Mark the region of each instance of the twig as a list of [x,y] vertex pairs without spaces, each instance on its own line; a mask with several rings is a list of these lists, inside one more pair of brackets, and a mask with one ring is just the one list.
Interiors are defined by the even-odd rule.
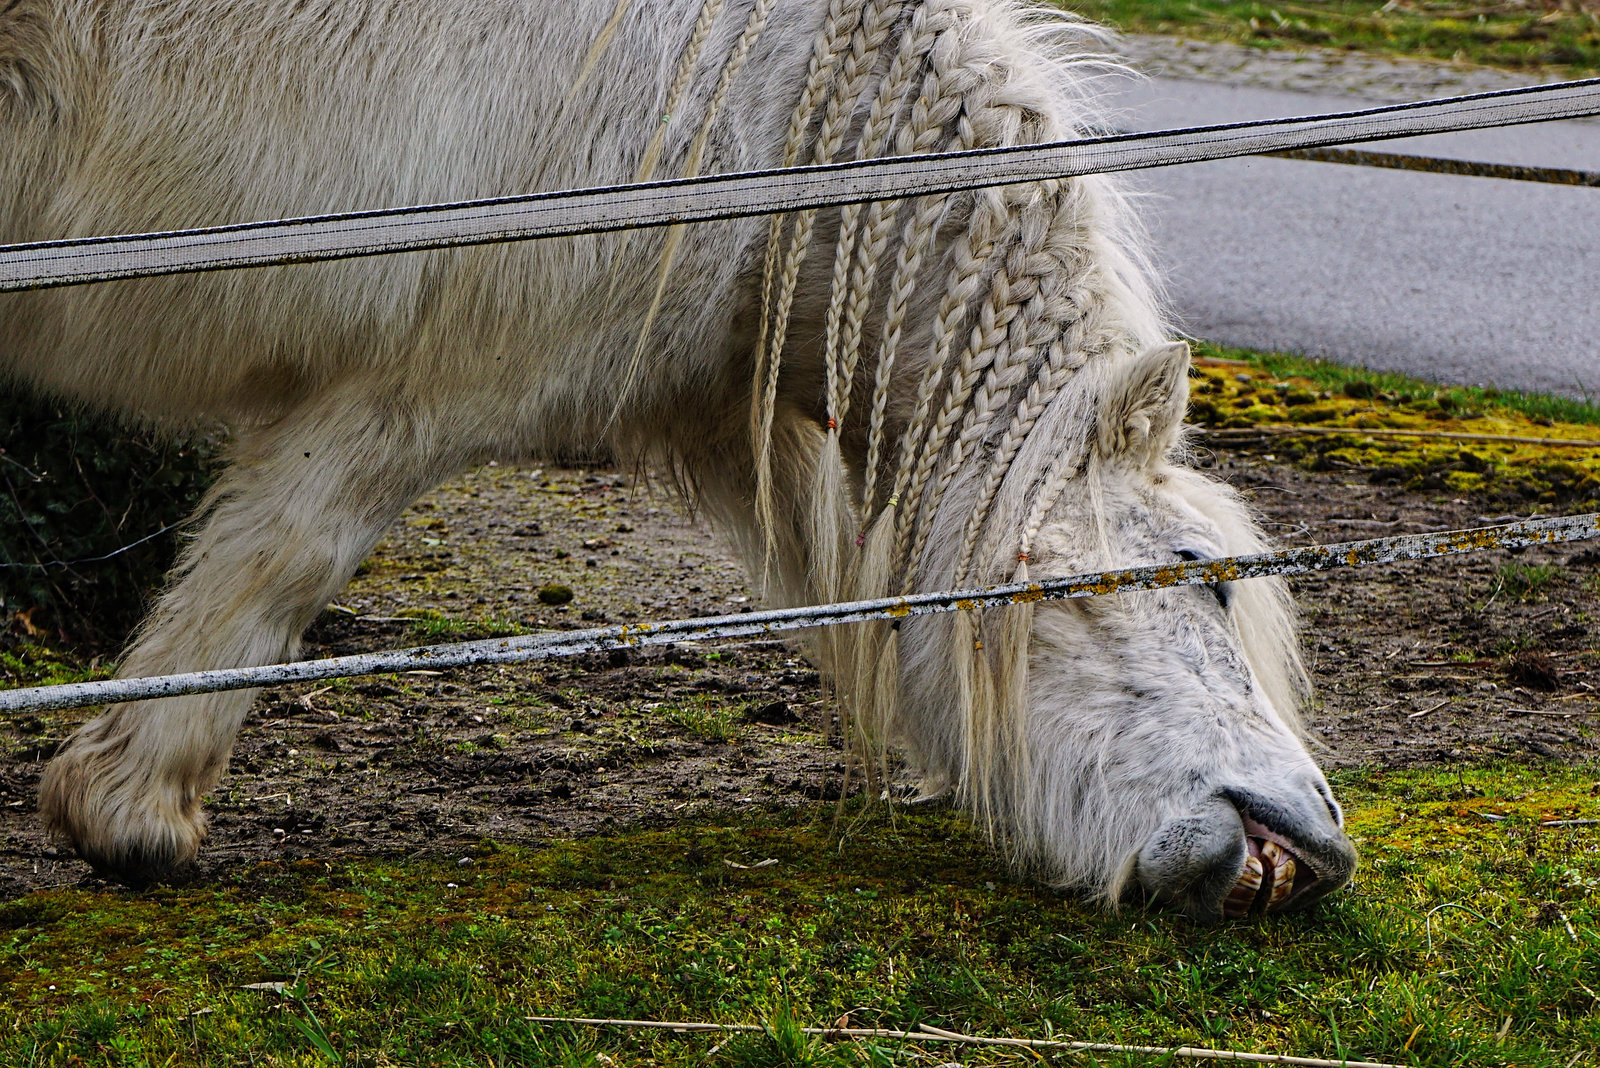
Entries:
[[61,561],[53,558],[43,562],[16,562],[0,563],[0,568],[9,569],[26,569],[41,570],[51,568],[71,568],[82,564],[102,562],[109,560],[162,536],[182,525],[183,520],[162,527],[154,532],[102,555],[70,561]]
[[1600,441],[1580,439],[1390,428],[1329,427],[1269,424],[1255,427],[1203,430],[1205,436],[1219,440],[1242,439],[1258,436],[1339,435],[1388,437],[1409,437],[1452,440],[1546,445],[1563,447],[1600,448]]
[[1541,821],[1539,827],[1544,828],[1590,826],[1600,825],[1600,819],[1569,819],[1565,820],[1555,820]]
[[1569,718],[1573,716],[1600,715],[1600,710],[1576,710],[1562,711],[1544,710],[1520,707],[1507,707],[1504,711],[1508,713],[1543,716],[1559,718]]
[[[918,1031],[865,1028],[800,1028],[801,1033],[832,1038],[887,1038],[984,1046],[1000,1046],[1102,1053],[1128,1053],[1294,1066],[1305,1068],[1401,1068],[1390,1063],[1347,1060],[1334,1060],[1189,1047],[1165,1047],[972,1036],[946,1031],[922,1023]],[[658,1029],[680,1033],[717,1032],[765,1033],[768,1029],[761,1025],[564,1017],[531,1016],[523,1018],[529,1022]]]
[[1408,714],[1407,719],[1413,719],[1423,717],[1443,707],[1450,702],[1450,698],[1447,698],[1427,708],[1419,711]]

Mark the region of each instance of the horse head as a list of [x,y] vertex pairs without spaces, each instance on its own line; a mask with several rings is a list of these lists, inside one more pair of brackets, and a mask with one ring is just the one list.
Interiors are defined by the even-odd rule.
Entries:
[[[1038,802],[1030,828],[1049,862],[1098,885],[1109,898],[1137,886],[1153,898],[1176,901],[1198,916],[1217,917],[1298,907],[1347,883],[1356,862],[1339,806],[1307,750],[1297,711],[1306,690],[1287,591],[1278,579],[1257,579],[1065,601],[1036,609],[1029,658],[1029,711]],[[1265,549],[1236,495],[1173,461],[1187,398],[1188,346],[1160,346],[1116,369],[1102,389],[1092,459],[1065,489],[1034,550],[1041,573],[1064,575],[1106,568],[1213,558]]]

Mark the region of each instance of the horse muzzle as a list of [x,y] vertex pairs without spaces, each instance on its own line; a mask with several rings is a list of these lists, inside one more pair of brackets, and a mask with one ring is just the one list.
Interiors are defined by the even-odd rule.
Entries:
[[1218,791],[1192,814],[1167,821],[1137,854],[1135,870],[1137,881],[1152,899],[1178,905],[1196,919],[1209,922],[1292,911],[1348,884],[1358,860],[1353,846],[1344,833],[1340,813],[1316,785],[1309,782],[1277,795],[1253,789],[1233,788]]

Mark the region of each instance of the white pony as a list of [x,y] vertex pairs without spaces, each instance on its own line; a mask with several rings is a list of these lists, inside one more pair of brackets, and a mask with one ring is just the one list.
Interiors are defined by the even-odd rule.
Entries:
[[[279,661],[411,500],[468,465],[605,445],[668,470],[731,531],[771,598],[791,604],[1258,550],[1263,543],[1234,495],[1178,463],[1189,353],[1165,337],[1123,202],[1106,180],[1076,179],[778,218],[76,288],[0,297],[0,358],[13,380],[96,409],[166,425],[220,417],[234,426],[234,451],[167,590],[120,663],[125,677]],[[1085,24],[1009,0],[427,0],[409,4],[363,0],[5,0],[0,5],[0,242],[156,230],[865,157],[1063,139],[1088,123],[1091,76],[1107,66]],[[824,634],[814,646],[861,741],[902,746],[933,787],[948,787],[1023,867],[1111,902],[1140,890],[1209,918],[1300,905],[1345,883],[1355,864],[1339,812],[1296,727],[1303,680],[1284,589],[1266,581],[1033,605]],[[205,830],[200,801],[222,774],[251,694],[238,692],[119,705],[78,731],[45,773],[40,806],[47,824],[98,868],[134,883],[160,877],[194,858]]]

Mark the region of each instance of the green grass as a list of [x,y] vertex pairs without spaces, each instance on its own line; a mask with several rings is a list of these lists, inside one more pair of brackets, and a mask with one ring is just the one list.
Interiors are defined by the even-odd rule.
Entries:
[[1229,0],[1058,0],[1066,9],[1126,31],[1180,35],[1267,48],[1314,46],[1468,62],[1517,70],[1544,70],[1569,77],[1592,76],[1600,67],[1600,6],[1589,0],[1578,3],[1560,0],[1501,0],[1472,4],[1454,0],[1403,0],[1385,5],[1371,0],[1329,0],[1295,3],[1263,3]]
[[681,728],[692,735],[710,741],[725,743],[736,741],[742,732],[744,707],[742,703],[730,704],[715,702],[707,695],[698,699],[661,709],[659,714],[668,722]]
[[410,627],[413,636],[425,642],[449,642],[520,636],[531,633],[531,628],[525,623],[508,617],[488,616],[472,619],[456,619],[434,609],[414,609],[401,612],[402,616],[415,620]]
[[1407,376],[1348,367],[1291,355],[1255,352],[1199,342],[1190,387],[1189,421],[1233,447],[1266,449],[1267,459],[1294,463],[1309,470],[1358,472],[1370,482],[1402,485],[1412,490],[1474,498],[1488,511],[1561,510],[1579,512],[1600,509],[1600,448],[1594,447],[1600,410],[1591,404],[1542,394],[1440,385]]
[[1503,565],[1497,572],[1495,583],[1495,592],[1502,592],[1519,601],[1537,600],[1560,575],[1560,568],[1553,565],[1529,565],[1513,562]]
[[[1201,929],[1166,913],[1108,914],[1008,876],[960,819],[946,811],[852,812],[836,823],[832,806],[687,820],[669,827],[531,849],[481,845],[458,859],[267,864],[186,887],[136,893],[68,886],[0,905],[0,1064],[510,1065],[700,1063],[719,1037],[530,1025],[529,1014],[768,1023],[770,1032],[723,1044],[717,1061],[744,1065],[914,1063],[903,1049],[824,1044],[797,1034],[796,1023],[928,1024],[975,1033],[1065,1037],[1389,1060],[1410,1065],[1557,1066],[1600,1047],[1600,829],[1537,827],[1540,819],[1600,817],[1600,767],[1514,767],[1344,775],[1338,782],[1363,859],[1357,885],[1307,915]],[[1021,1063],[1014,1051],[969,1051],[964,1064]],[[1108,1055],[1100,1065],[1170,1063]]]

